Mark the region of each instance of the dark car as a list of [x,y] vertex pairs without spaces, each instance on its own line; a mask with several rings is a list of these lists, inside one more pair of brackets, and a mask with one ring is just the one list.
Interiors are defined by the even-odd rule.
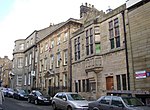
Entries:
[[4,94],[4,96],[7,96],[8,92],[8,88],[4,88],[3,86],[2,91]]
[[28,98],[28,93],[24,91],[26,90],[21,90],[17,89],[16,91],[15,89],[13,96],[15,99],[22,100],[27,100]]
[[6,96],[9,97],[13,97],[14,91],[12,88],[7,88],[7,92]]
[[150,110],[150,107],[144,105],[141,101],[134,97],[120,96],[104,96],[100,97],[97,101],[90,102],[89,105],[89,110]]
[[33,90],[28,96],[28,101],[29,103],[32,102],[36,104],[51,104],[51,97],[49,96],[44,96],[41,92],[37,90]]

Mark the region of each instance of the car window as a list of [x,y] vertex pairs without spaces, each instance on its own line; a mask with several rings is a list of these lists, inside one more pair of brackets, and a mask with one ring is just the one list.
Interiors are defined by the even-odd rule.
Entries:
[[112,100],[111,105],[121,107],[123,107],[123,104],[120,98],[118,97],[113,97]]
[[65,94],[63,94],[62,97],[63,98],[67,99]]
[[62,99],[62,94],[57,94],[56,97],[60,99]]
[[68,100],[86,100],[78,94],[67,94]]
[[100,101],[101,104],[109,104],[111,99],[111,96],[106,96],[108,97],[103,97]]
[[124,97],[122,98],[126,105],[129,106],[135,106],[133,107],[138,106],[144,106],[144,105],[141,101],[134,97]]

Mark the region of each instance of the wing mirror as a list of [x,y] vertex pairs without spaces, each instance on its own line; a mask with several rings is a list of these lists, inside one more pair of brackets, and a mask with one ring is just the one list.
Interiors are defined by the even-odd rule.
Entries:
[[65,101],[67,101],[67,99],[65,98],[62,99]]

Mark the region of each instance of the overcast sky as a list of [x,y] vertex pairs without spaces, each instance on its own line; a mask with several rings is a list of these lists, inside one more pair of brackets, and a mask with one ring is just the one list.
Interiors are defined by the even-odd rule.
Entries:
[[12,53],[13,53],[14,45],[15,45],[14,41],[18,39],[24,39],[30,35],[34,30],[38,30],[49,26],[50,22],[55,24],[68,20],[69,18],[73,18],[78,19],[80,16],[80,5],[87,3],[92,5],[99,10],[107,11],[108,7],[114,9],[123,4],[127,1],[125,0],[0,0],[0,57],[3,58],[4,56],[8,56],[10,60],[11,59],[13,58]]

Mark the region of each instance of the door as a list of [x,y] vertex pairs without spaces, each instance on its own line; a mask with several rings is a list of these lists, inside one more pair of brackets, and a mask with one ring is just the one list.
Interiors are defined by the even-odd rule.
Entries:
[[124,110],[125,110],[124,105],[122,101],[119,97],[112,97],[111,105],[110,106],[109,110],[123,110],[124,107]]
[[110,77],[106,77],[106,89],[109,90],[113,90],[114,88],[113,76],[108,76]]

